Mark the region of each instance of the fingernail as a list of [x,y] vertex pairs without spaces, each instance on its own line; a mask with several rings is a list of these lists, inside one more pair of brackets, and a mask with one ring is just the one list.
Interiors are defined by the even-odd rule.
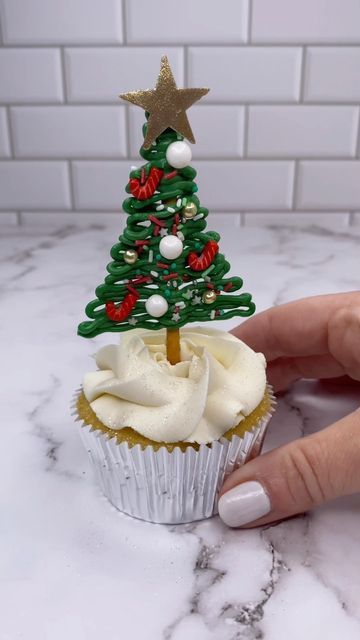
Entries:
[[238,485],[221,496],[218,504],[219,514],[224,523],[231,527],[238,527],[252,522],[268,514],[271,509],[270,501],[261,484],[255,481],[251,481]]

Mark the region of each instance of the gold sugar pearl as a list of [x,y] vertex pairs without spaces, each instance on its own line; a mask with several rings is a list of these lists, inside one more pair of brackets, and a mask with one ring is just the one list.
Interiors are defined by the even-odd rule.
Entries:
[[177,199],[178,198],[171,198],[163,201],[166,206],[172,206],[176,205]]
[[197,212],[197,208],[194,202],[189,202],[184,206],[183,210],[183,214],[185,218],[186,219],[190,219],[194,218]]
[[213,290],[209,290],[205,292],[202,297],[202,301],[206,304],[210,304],[214,303],[217,297],[217,295],[215,291]]
[[129,249],[125,251],[124,256],[124,260],[127,264],[131,265],[135,263],[137,261],[138,257],[138,253],[133,249]]

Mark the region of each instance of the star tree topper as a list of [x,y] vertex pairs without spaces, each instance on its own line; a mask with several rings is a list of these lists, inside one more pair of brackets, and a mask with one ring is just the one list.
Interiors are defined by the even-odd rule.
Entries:
[[148,149],[153,141],[164,131],[169,127],[186,138],[192,143],[196,143],[186,112],[187,109],[209,92],[209,88],[198,88],[178,89],[175,82],[167,57],[163,56],[161,59],[161,67],[155,89],[140,90],[128,92],[124,94],[119,94],[121,98],[145,109],[149,114],[147,132],[143,145],[144,149]]

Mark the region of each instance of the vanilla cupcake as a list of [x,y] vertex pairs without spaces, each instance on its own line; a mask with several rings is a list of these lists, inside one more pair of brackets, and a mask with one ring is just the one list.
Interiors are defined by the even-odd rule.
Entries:
[[82,390],[76,396],[75,412],[80,422],[80,432],[102,490],[113,505],[131,516],[158,523],[184,523],[209,517],[217,513],[217,497],[224,480],[233,470],[259,453],[274,402],[271,390],[266,382],[266,363],[263,355],[254,351],[228,332],[196,327],[181,329],[181,361],[171,366],[166,357],[165,330],[152,331],[132,330],[122,337],[120,344],[103,347],[96,355],[98,370],[85,375]]

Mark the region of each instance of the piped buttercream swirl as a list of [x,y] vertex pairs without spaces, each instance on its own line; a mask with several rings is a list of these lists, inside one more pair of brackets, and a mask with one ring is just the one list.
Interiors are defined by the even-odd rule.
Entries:
[[208,443],[219,438],[253,411],[262,400],[266,387],[266,363],[263,354],[255,352],[244,343],[228,333],[210,328],[181,329],[181,362],[173,366],[166,360],[165,331],[133,330],[123,336],[119,345],[111,345],[101,348],[95,357],[98,370],[84,375],[84,393],[97,417],[105,426],[116,430],[129,426],[147,438],[159,442],[185,442]]

